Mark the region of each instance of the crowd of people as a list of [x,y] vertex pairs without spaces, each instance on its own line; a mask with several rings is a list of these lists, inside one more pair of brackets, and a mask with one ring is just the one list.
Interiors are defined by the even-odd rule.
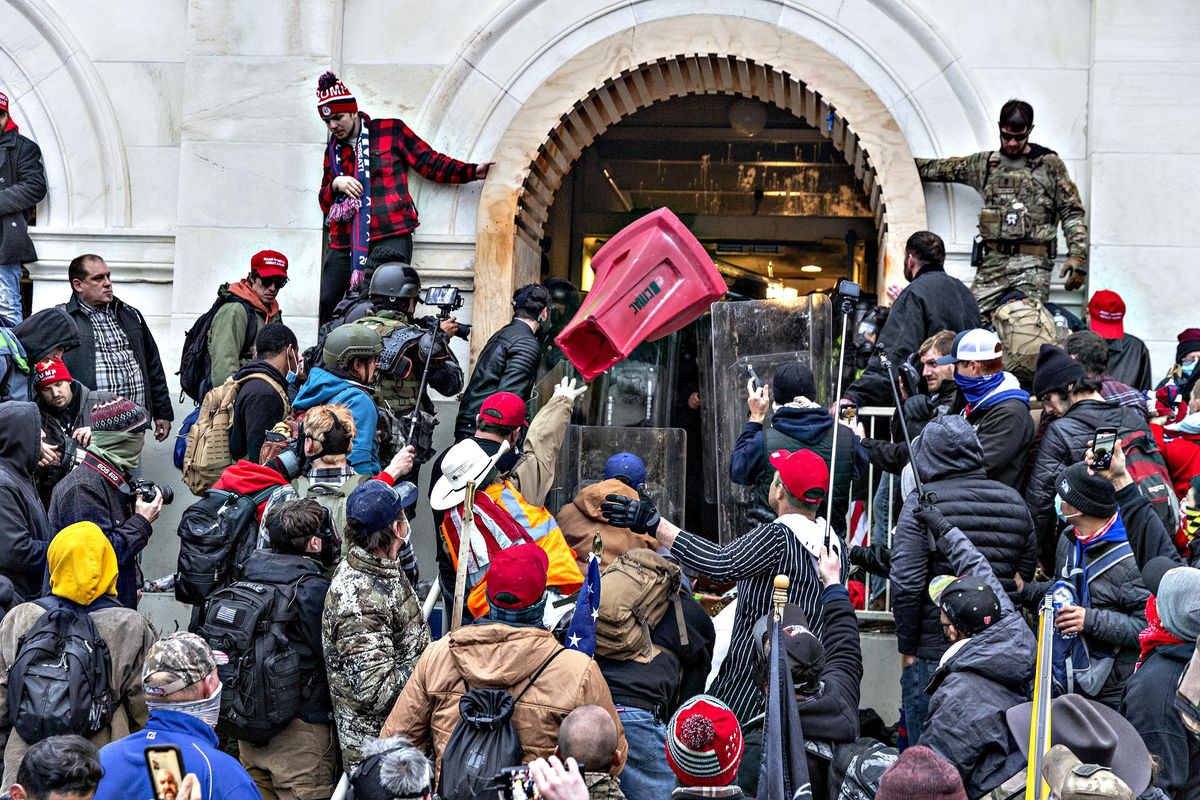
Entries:
[[[407,169],[446,183],[485,179],[490,164],[467,164],[435,152],[400,120],[368,118],[343,82],[328,72],[318,80],[317,108],[330,133],[319,200],[330,229],[317,345],[305,352],[282,316],[290,262],[274,249],[253,255],[245,278],[225,285],[185,337],[179,384],[197,403],[181,430],[176,462],[196,499],[181,517],[176,574],[147,582],[138,560],[172,491],[140,464],[147,434],[165,443],[175,422],[165,368],[143,314],[113,295],[113,275],[99,254],[72,260],[64,304],[23,317],[11,270],[37,258],[24,226],[47,189],[35,143],[20,135],[0,94],[0,247],[0,627],[0,725],[5,731],[3,787],[12,800],[103,798],[327,798],[532,797],[561,798],[780,797],[779,722],[767,700],[769,672],[784,663],[797,720],[781,741],[804,775],[785,796],[823,798],[1013,798],[1043,779],[1058,798],[1200,797],[1200,707],[1187,692],[1200,619],[1200,329],[1184,330],[1170,374],[1153,387],[1146,346],[1124,330],[1125,305],[1112,290],[1092,295],[1085,325],[1047,301],[1058,225],[1071,250],[1062,274],[1078,289],[1087,275],[1087,233],[1078,194],[1054,151],[1028,142],[1034,111],[1018,100],[1000,111],[1001,149],[961,159],[918,160],[923,179],[971,183],[984,195],[978,276],[972,289],[944,272],[945,245],[932,231],[912,233],[887,320],[873,329],[860,373],[830,405],[811,364],[788,359],[747,393],[747,423],[725,468],[731,481],[754,488],[753,527],[723,546],[664,517],[642,454],[612,451],[561,508],[546,506],[575,406],[588,387],[567,376],[528,413],[562,286],[527,284],[513,293],[513,321],[488,339],[467,379],[448,342],[471,335],[455,291],[426,292],[410,257],[417,214],[407,190]],[[889,728],[860,703],[865,664],[857,615],[867,573],[888,581],[901,667],[899,723]],[[144,591],[169,591],[192,611],[187,631],[162,636],[138,609]],[[895,525],[852,547],[844,543],[851,506],[869,492]],[[460,399],[451,447],[434,450],[431,389]],[[891,435],[866,437],[854,407],[897,404]],[[424,596],[412,540],[436,542],[438,576]],[[418,468],[428,462],[430,518],[418,511]],[[1042,748],[1036,732],[1047,707],[1053,721]],[[418,318],[418,301],[440,313]]]

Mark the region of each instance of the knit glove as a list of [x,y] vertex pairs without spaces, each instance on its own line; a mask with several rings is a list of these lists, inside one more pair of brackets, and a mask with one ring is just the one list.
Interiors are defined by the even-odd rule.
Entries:
[[913,512],[914,516],[925,528],[936,541],[951,530],[953,526],[949,523],[935,505],[936,497],[927,493],[919,499],[918,508]]
[[570,403],[574,403],[577,399],[587,391],[588,387],[587,383],[581,383],[577,384],[573,378],[565,377],[554,387],[553,396],[558,397],[565,397]]
[[654,535],[661,520],[661,516],[653,502],[647,499],[639,500],[616,494],[608,494],[605,503],[600,504],[601,513],[609,524],[615,527],[628,529],[634,533]]

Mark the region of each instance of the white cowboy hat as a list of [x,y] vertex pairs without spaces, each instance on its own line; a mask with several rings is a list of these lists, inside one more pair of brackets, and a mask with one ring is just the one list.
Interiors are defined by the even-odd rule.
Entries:
[[479,483],[510,448],[509,442],[505,441],[494,455],[489,457],[477,441],[470,438],[459,442],[446,451],[441,464],[442,475],[437,481],[430,495],[430,506],[435,511],[445,511],[463,502],[466,496],[466,487],[469,482]]

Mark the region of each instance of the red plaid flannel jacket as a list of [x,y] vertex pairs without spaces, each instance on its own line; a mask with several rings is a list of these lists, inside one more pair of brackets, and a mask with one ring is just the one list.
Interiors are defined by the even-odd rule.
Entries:
[[[456,160],[435,151],[399,119],[373,119],[359,113],[370,134],[370,189],[372,212],[369,238],[373,241],[412,232],[418,225],[418,216],[408,188],[408,169],[413,168],[425,179],[443,183],[464,183],[476,180],[476,165]],[[327,215],[336,198],[331,186],[333,177],[326,148],[319,200],[323,213]],[[330,221],[330,247],[334,249],[350,249],[351,222]],[[355,176],[353,143],[338,142],[337,149],[343,174]]]

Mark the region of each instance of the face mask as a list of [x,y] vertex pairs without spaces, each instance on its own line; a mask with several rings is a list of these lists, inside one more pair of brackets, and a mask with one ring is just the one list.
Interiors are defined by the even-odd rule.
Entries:
[[294,384],[297,377],[297,370],[299,366],[298,359],[296,361],[295,367],[290,366],[286,374],[286,381],[288,385]]
[[1191,508],[1185,504],[1182,508],[1184,521],[1184,529],[1189,539],[1195,539],[1200,532],[1200,508]]
[[1062,506],[1063,501],[1061,497],[1056,494],[1054,500],[1055,510],[1058,517],[1061,521],[1065,523],[1069,521],[1069,519],[1083,515],[1079,512],[1070,515],[1066,515]]
[[219,719],[223,686],[219,683],[217,689],[210,698],[201,700],[175,703],[156,701],[147,699],[146,704],[149,710],[168,710],[186,714],[198,718],[211,727],[215,727]]
[[983,399],[1000,385],[1004,379],[1004,372],[998,372],[992,375],[977,377],[972,377],[955,371],[955,382],[959,386],[968,402],[973,404]]
[[1182,363],[1180,366],[1180,370],[1183,377],[1190,378],[1195,368],[1197,362]]

